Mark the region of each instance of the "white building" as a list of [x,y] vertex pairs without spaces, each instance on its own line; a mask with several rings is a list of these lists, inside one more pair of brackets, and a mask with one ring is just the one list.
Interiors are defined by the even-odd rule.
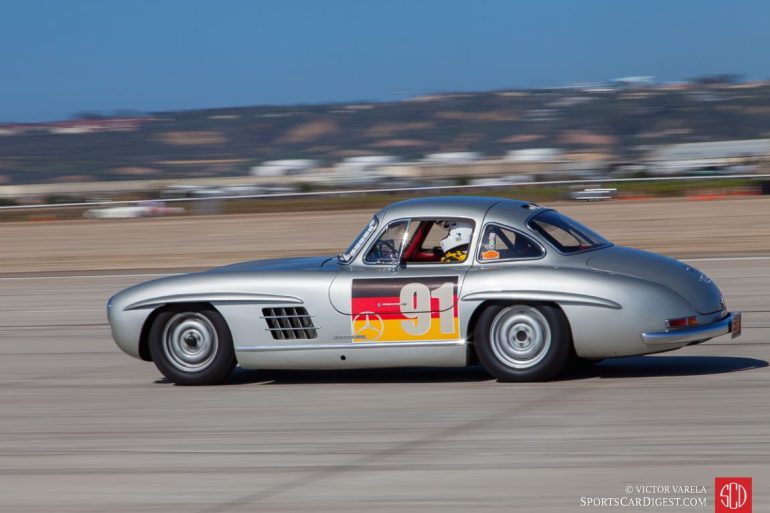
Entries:
[[456,165],[473,163],[481,159],[481,154],[477,152],[444,152],[442,153],[435,153],[426,155],[422,161],[428,164],[439,164]]
[[654,84],[654,76],[628,76],[617,78],[612,80],[612,83],[620,87],[631,88],[643,88],[651,86]]
[[372,155],[368,156],[362,156],[345,158],[336,166],[339,168],[362,169],[371,169],[393,164],[397,163],[399,159],[397,157],[384,155]]
[[729,168],[750,164],[758,159],[770,157],[770,139],[752,139],[750,140],[732,140],[709,142],[676,144],[659,146],[647,156],[649,173],[663,175],[670,175],[708,169],[723,169],[729,172]]
[[277,160],[264,162],[260,165],[251,168],[251,175],[256,176],[269,177],[302,174],[315,170],[318,166],[318,161],[310,159],[287,159],[285,160]]
[[507,152],[503,159],[510,162],[529,163],[556,162],[561,161],[562,153],[561,149],[552,148],[527,148],[529,149],[512,150]]
[[334,169],[334,175],[333,179],[339,183],[364,185],[374,183],[384,178],[383,169],[398,164],[399,160],[397,157],[384,155],[371,155],[369,156],[349,157],[337,164]]

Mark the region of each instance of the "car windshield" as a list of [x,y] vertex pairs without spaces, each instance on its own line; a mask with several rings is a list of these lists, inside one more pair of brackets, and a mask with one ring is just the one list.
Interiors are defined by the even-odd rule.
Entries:
[[599,234],[564,215],[554,210],[548,210],[535,215],[528,224],[531,228],[540,234],[560,251],[564,253],[575,253],[589,250],[612,244]]
[[369,237],[376,229],[379,223],[378,219],[375,216],[370,222],[359,234],[353,241],[346,251],[338,255],[338,260],[342,263],[349,263],[356,255]]

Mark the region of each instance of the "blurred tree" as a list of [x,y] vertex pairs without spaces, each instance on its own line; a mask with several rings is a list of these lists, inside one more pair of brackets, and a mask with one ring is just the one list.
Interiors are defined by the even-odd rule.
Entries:
[[689,79],[688,81],[692,83],[704,85],[731,84],[735,84],[743,81],[743,77],[741,74],[725,73],[718,74],[706,75]]

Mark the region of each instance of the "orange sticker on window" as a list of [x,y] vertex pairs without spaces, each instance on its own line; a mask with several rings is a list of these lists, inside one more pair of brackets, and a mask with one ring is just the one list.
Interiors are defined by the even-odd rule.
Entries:
[[484,252],[483,251],[482,257],[483,259],[488,260],[498,259],[500,256],[499,252],[494,250],[488,250]]

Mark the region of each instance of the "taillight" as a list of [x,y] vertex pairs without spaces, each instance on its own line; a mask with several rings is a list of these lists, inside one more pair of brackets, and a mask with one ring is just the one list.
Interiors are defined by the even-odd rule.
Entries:
[[680,318],[670,319],[666,320],[666,327],[670,329],[675,328],[681,328],[693,326],[697,326],[697,318],[698,317],[694,316]]

